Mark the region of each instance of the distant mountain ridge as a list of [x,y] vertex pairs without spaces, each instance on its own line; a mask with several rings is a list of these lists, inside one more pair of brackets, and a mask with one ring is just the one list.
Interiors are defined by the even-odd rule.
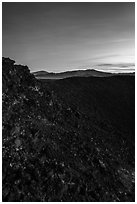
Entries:
[[134,71],[133,73],[113,73],[100,71],[93,69],[88,69],[86,70],[79,70],[69,71],[58,73],[49,72],[45,71],[41,71],[33,72],[34,76],[39,79],[60,79],[74,77],[92,77],[90,76],[97,77],[108,77],[118,75],[135,75]]
[[46,71],[38,71],[33,73],[35,73],[35,75],[42,75],[40,76],[48,74],[50,74]]

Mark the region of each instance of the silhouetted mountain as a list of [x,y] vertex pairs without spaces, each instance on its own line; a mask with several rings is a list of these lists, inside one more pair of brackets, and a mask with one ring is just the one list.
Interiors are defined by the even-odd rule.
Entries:
[[33,73],[34,75],[39,77],[44,76],[45,76],[50,73],[46,72],[47,71],[38,71]]
[[125,73],[127,72],[123,73],[125,72],[121,73],[118,73],[115,75],[120,76],[135,76],[135,72],[131,72]]
[[60,79],[74,77],[87,77],[92,76],[101,77],[105,77],[113,75],[114,74],[108,73],[97,71],[93,69],[89,70],[91,69],[86,69],[88,70],[80,70],[70,71],[58,73],[52,73],[42,72],[42,74],[40,70],[40,72],[35,72],[33,73],[36,78],[41,79]]
[[88,69],[86,70],[80,70],[70,71],[58,73],[51,73],[44,71],[33,72],[34,76],[39,79],[60,79],[74,77],[92,77],[90,76],[97,77],[105,77],[117,75],[134,75],[134,73],[122,73],[114,74],[116,73],[103,72],[92,69]]
[[[66,79],[58,81],[57,88],[55,88],[53,82],[41,81],[36,79],[30,72],[27,66],[16,65],[14,61],[7,58],[2,58],[2,81],[3,85],[2,98],[3,139],[2,141],[3,161],[2,172],[3,188],[2,192],[3,196],[3,201],[10,202],[25,202],[70,201],[85,201],[89,202],[98,201],[134,201],[135,197],[134,192],[134,158],[132,141],[129,143],[127,136],[122,130],[118,130],[110,121],[104,121],[104,117],[100,113],[99,117],[91,117],[78,103],[79,99],[83,103],[83,99],[78,98],[75,104],[76,94],[73,99],[73,91],[78,90],[77,82],[81,90],[83,78],[76,78]],[[100,103],[93,103],[91,97],[91,106],[98,112]],[[103,90],[106,85],[101,88],[105,98],[108,91]],[[66,97],[68,93],[68,86],[70,86],[69,101]],[[64,83],[64,88],[61,96],[60,91]],[[103,100],[102,94],[99,100]],[[97,99],[94,94],[93,100]],[[102,104],[105,105],[106,98]],[[98,80],[95,76],[93,80]],[[97,81],[97,86],[101,85]],[[92,86],[89,86],[92,92]],[[118,110],[121,111],[121,105]],[[84,78],[89,80],[92,78]],[[85,101],[85,106],[88,104]]]

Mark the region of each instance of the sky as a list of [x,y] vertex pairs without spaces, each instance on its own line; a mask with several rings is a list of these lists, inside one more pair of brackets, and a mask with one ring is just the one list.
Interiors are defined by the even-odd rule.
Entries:
[[110,3],[102,2],[61,2],[44,2],[40,3],[18,2],[2,2],[2,53],[3,57],[9,57],[15,60],[19,64],[27,65],[30,69],[32,71],[44,70],[50,72],[61,72],[70,70],[95,68],[102,71],[125,72],[134,71],[135,55],[135,3],[131,2],[108,2]]

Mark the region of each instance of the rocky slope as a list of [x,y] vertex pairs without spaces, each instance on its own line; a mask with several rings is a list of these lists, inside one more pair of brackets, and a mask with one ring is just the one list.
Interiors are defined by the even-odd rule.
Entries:
[[[2,192],[3,196],[3,201],[12,202],[18,201],[27,202],[31,201],[36,202],[45,201],[91,201],[134,201],[134,164],[128,162],[128,147],[121,134],[113,127],[109,123],[105,129],[101,127],[84,114],[76,107],[71,107],[63,100],[49,87],[44,85],[34,77],[26,66],[16,65],[14,61],[7,58],[2,58],[2,72],[3,94],[2,98],[3,124],[3,142],[2,146],[3,152],[3,163],[2,170],[3,188]],[[119,137],[119,142],[114,139]],[[114,143],[121,144],[115,146]]]

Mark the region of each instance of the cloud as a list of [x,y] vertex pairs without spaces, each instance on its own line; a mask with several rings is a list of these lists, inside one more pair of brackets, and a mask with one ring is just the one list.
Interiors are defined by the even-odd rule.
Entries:
[[81,62],[79,63],[92,62],[93,61],[105,59],[113,57],[119,57],[119,55],[115,54],[112,54],[108,55],[104,55],[96,56],[89,58],[81,59],[72,61],[75,62]]
[[82,69],[94,69],[100,71],[108,72],[119,73],[126,73],[135,72],[135,64],[133,63],[104,63],[100,64],[96,64],[88,65],[80,66],[77,68]]
[[102,64],[95,65],[99,67],[105,67],[107,68],[110,67],[108,68],[113,67],[120,69],[118,68],[123,69],[127,69],[131,67],[135,67],[135,64],[133,63],[115,63],[111,64],[109,63],[107,64],[108,63]]
[[109,63],[107,64],[106,62],[105,64],[101,64],[95,65],[95,66],[94,68],[101,71],[114,72],[122,73],[123,72],[129,73],[130,72],[135,72],[135,64],[133,63],[115,63],[113,64]]

